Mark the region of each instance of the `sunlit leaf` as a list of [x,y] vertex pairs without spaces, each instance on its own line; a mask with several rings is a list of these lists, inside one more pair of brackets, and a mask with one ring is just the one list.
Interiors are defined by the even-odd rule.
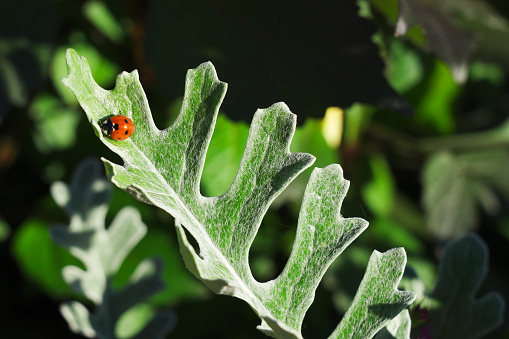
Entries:
[[[73,36],[76,41],[71,46],[87,57],[91,65],[93,65],[94,73],[97,82],[103,86],[109,85],[113,82],[116,75],[120,70],[116,64],[101,54],[94,46],[83,41],[85,39],[78,33]],[[61,46],[55,51],[51,65],[51,79],[55,88],[62,99],[69,105],[76,105],[77,103],[75,97],[66,89],[61,80],[67,72],[65,65],[65,57],[68,46]]]
[[396,317],[389,322],[375,337],[375,339],[405,339],[410,337],[411,323],[410,316],[408,310],[405,310]]
[[[225,94],[226,84],[219,81],[212,64],[206,63],[188,72],[182,108],[179,116],[172,126],[164,130],[156,129],[136,71],[119,75],[115,89],[107,91],[98,86],[91,76],[89,64],[72,49],[67,54],[69,73],[62,81],[73,91],[84,110],[97,135],[104,144],[123,158],[125,167],[103,160],[112,182],[142,201],[159,207],[174,216],[182,254],[189,270],[215,293],[233,296],[245,300],[263,321],[258,328],[267,335],[279,338],[302,338],[300,332],[304,315],[313,301],[315,289],[329,265],[367,226],[367,222],[359,218],[343,218],[340,214],[341,205],[349,185],[339,165],[332,165],[313,171],[304,195],[295,242],[288,262],[280,275],[272,281],[261,283],[254,279],[249,267],[249,249],[264,215],[270,204],[295,177],[313,162],[314,157],[305,153],[290,153],[289,148],[297,119],[282,102],[257,111],[252,122],[246,146],[236,177],[226,193],[218,197],[205,198],[200,193],[200,184],[206,152],[210,142],[220,104]],[[337,333],[360,336],[374,334],[413,301],[414,294],[396,290],[406,262],[405,251],[400,248],[383,253],[374,252],[364,279],[353,304],[333,336]],[[111,114],[122,114],[131,118],[137,127],[134,135],[122,142],[110,140],[100,132],[99,122]],[[199,254],[190,242],[191,236],[199,244]]]

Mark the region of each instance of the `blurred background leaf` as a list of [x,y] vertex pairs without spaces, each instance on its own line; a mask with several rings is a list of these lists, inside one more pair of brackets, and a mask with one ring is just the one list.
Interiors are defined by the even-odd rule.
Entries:
[[424,205],[427,213],[430,230],[436,238],[450,239],[474,229],[478,227],[479,217],[478,207],[482,207],[488,215],[497,213],[500,207],[500,200],[493,189],[497,189],[507,200],[509,196],[509,181],[504,173],[509,163],[509,152],[502,150],[497,151],[484,151],[470,152],[456,155],[446,152],[438,153],[432,156],[427,163],[423,173]]
[[[500,294],[492,291],[481,296],[477,296],[478,290],[488,271],[488,250],[482,240],[476,234],[466,234],[448,245],[440,262],[436,286],[426,299],[420,304],[430,312],[421,323],[414,327],[412,336],[428,335],[432,337],[463,338],[478,338],[483,337],[499,326],[503,320],[503,310],[505,306],[505,302]],[[420,307],[414,307],[414,311]]]
[[56,297],[65,297],[70,295],[70,289],[64,281],[60,272],[63,267],[70,264],[79,265],[79,261],[72,257],[67,251],[52,242],[49,231],[50,225],[40,221],[34,220],[27,220],[18,230],[13,240],[13,253],[18,262],[19,267],[23,270],[26,275],[38,282],[47,294]]

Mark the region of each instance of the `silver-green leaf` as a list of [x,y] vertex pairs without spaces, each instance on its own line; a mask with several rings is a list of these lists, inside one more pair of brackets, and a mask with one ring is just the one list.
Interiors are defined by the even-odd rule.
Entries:
[[[200,183],[207,150],[214,128],[218,111],[226,91],[226,84],[218,80],[214,67],[208,62],[187,73],[183,103],[179,116],[172,126],[160,131],[154,124],[147,101],[136,72],[119,74],[114,90],[107,91],[99,87],[93,79],[87,62],[74,51],[69,49],[67,56],[69,74],[64,79],[64,84],[74,92],[101,141],[124,160],[123,166],[102,159],[112,182],[142,201],[156,206],[174,215],[182,254],[189,270],[216,293],[234,296],[246,301],[262,320],[259,330],[274,338],[301,338],[302,321],[314,298],[315,291],[324,273],[331,263],[369,224],[361,218],[343,218],[340,213],[341,204],[348,190],[349,182],[343,178],[342,169],[338,164],[313,171],[304,195],[294,246],[288,262],[280,275],[274,280],[262,283],[255,280],[249,267],[249,251],[265,213],[272,202],[296,176],[312,164],[314,156],[304,153],[290,153],[289,146],[296,126],[296,117],[284,103],[277,103],[266,109],[259,109],[254,115],[245,149],[236,177],[227,192],[218,197],[205,197],[200,194]],[[362,312],[345,320],[370,323],[369,329],[373,335],[412,301],[414,295],[394,290],[402,274],[406,258],[401,248],[384,255],[374,254],[375,260],[370,264],[368,285],[378,290],[381,305],[372,305]],[[111,140],[100,133],[99,123],[107,116],[121,114],[132,119],[136,127],[135,134],[125,141]],[[377,279],[383,280],[389,273],[391,278],[386,285],[371,283]],[[199,254],[188,240],[189,235],[195,239],[199,247]],[[366,293],[362,287],[359,294]]]

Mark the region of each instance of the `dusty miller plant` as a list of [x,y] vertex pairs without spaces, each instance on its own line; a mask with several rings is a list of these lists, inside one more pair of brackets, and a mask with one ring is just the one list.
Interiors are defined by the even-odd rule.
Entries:
[[[111,181],[141,201],[157,206],[174,216],[181,252],[188,269],[215,293],[237,297],[247,302],[260,318],[259,330],[275,338],[302,338],[301,329],[304,317],[313,300],[316,288],[329,265],[369,225],[365,220],[358,218],[343,218],[339,212],[350,182],[343,178],[341,167],[337,164],[314,169],[304,194],[294,245],[286,266],[278,277],[271,281],[260,283],[253,278],[248,262],[249,250],[264,215],[271,203],[297,175],[313,163],[314,156],[304,153],[290,153],[289,146],[295,129],[296,117],[283,102],[255,112],[242,160],[236,178],[226,193],[216,197],[205,197],[200,194],[200,182],[207,149],[212,135],[218,111],[226,91],[226,84],[218,80],[212,63],[205,63],[187,73],[183,103],[178,117],[171,127],[161,130],[155,126],[148,103],[136,71],[119,74],[114,90],[103,90],[93,79],[87,61],[73,50],[67,50],[68,75],[62,80],[74,93],[100,140],[124,160],[123,166],[102,159]],[[329,338],[368,338],[374,335],[413,301],[415,297],[413,293],[396,289],[406,263],[405,249],[397,248],[383,253],[373,252],[365,274],[352,304]],[[135,135],[124,141],[114,141],[102,135],[99,124],[105,117],[119,114],[131,117],[136,127]],[[198,254],[188,240],[189,233],[199,245]],[[404,329],[400,337],[408,337],[408,329]]]
[[134,207],[125,207],[120,210],[109,227],[105,228],[105,221],[111,190],[111,186],[104,177],[98,160],[86,159],[77,166],[70,184],[56,182],[51,185],[52,196],[59,206],[66,212],[70,219],[70,225],[54,225],[51,230],[51,236],[56,243],[66,248],[83,263],[84,269],[73,265],[65,266],[62,272],[65,281],[76,291],[92,302],[94,309],[91,313],[86,306],[77,301],[66,302],[61,305],[60,310],[72,331],[87,337],[110,339],[121,337],[134,339],[153,338],[164,338],[175,324],[175,316],[167,311],[157,313],[144,324],[132,321],[124,321],[123,326],[119,325],[121,317],[141,303],[145,303],[149,297],[165,288],[161,272],[162,268],[161,261],[154,259],[147,259],[140,263],[130,278],[129,282],[120,288],[113,288],[113,281],[116,274],[127,256],[147,232],[147,227],[142,221],[139,213]]

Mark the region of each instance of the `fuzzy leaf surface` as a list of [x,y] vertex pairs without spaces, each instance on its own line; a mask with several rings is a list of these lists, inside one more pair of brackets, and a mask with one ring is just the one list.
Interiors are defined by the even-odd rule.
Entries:
[[408,310],[403,310],[398,316],[393,319],[381,330],[377,334],[374,339],[405,339],[410,338],[411,323],[411,319]]
[[375,251],[371,255],[366,272],[354,299],[344,318],[330,337],[330,339],[335,338],[371,338],[391,320],[401,313],[415,298],[415,293],[406,291],[399,291],[397,287],[402,277],[404,268],[406,264],[406,256],[403,248],[395,248],[383,253]]
[[[314,157],[305,153],[290,153],[289,146],[295,130],[296,118],[284,103],[277,103],[266,109],[259,109],[254,116],[241,162],[236,177],[226,193],[217,197],[205,197],[200,194],[200,183],[207,150],[214,128],[219,108],[226,91],[226,84],[218,80],[215,70],[210,62],[188,71],[181,111],[173,125],[163,130],[156,128],[136,71],[119,75],[114,90],[107,91],[98,86],[92,77],[87,62],[74,51],[69,49],[67,56],[69,74],[62,80],[75,94],[101,141],[123,159],[124,167],[102,159],[112,182],[142,201],[159,207],[174,216],[182,254],[189,270],[216,293],[233,296],[245,300],[263,321],[258,329],[270,336],[278,338],[302,338],[300,332],[304,316],[314,298],[315,289],[329,265],[367,226],[367,222],[359,218],[343,218],[339,212],[349,185],[339,165],[332,165],[313,171],[304,195],[294,246],[288,262],[280,275],[274,280],[263,283],[254,280],[249,266],[249,250],[266,211],[272,202],[293,179],[314,161]],[[136,127],[135,134],[125,141],[115,141],[101,135],[99,123],[106,117],[118,114],[125,115],[132,119]],[[387,308],[395,317],[409,300],[404,297],[393,297],[392,284],[386,301],[395,303]],[[368,315],[367,322],[373,322],[378,329],[391,319],[379,321]],[[188,239],[190,234],[197,242],[200,249],[198,254]],[[400,276],[403,268],[395,264],[395,275]],[[393,305],[400,310],[394,313]]]

